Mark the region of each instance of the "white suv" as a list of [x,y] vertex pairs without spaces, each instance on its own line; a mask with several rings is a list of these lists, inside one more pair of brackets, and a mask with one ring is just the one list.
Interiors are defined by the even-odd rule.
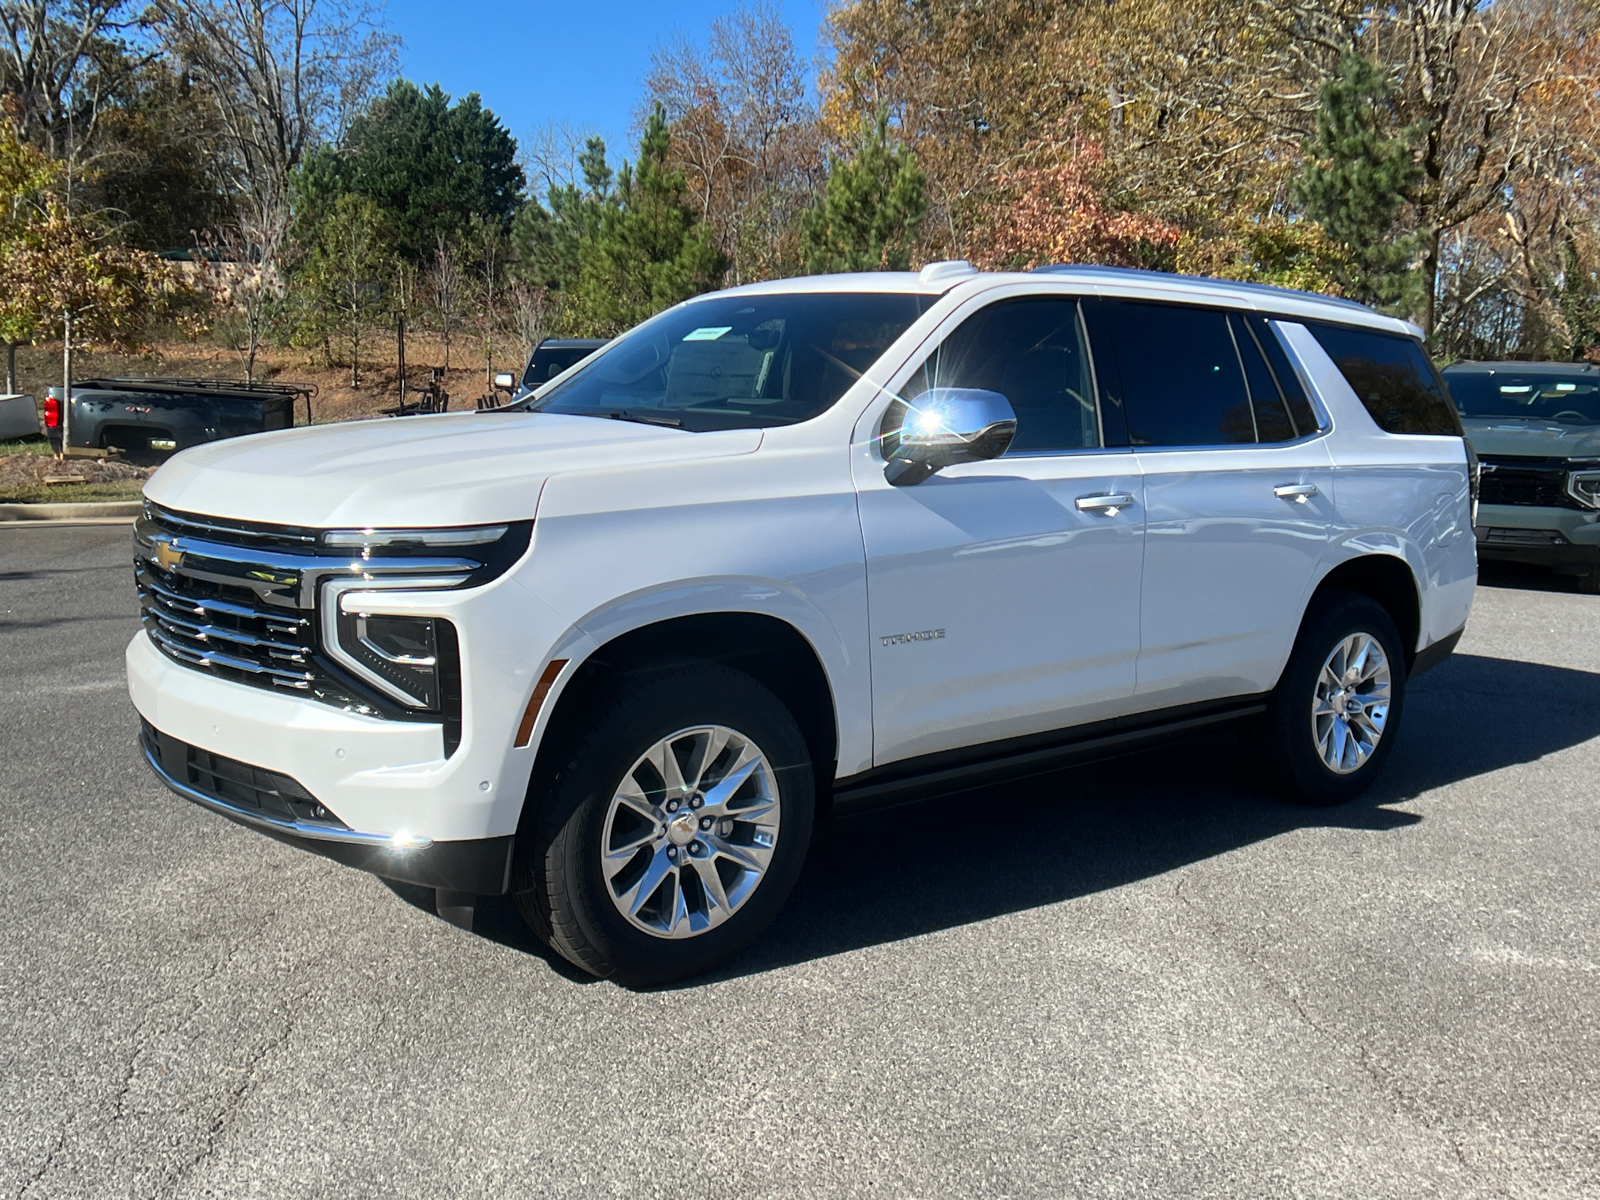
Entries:
[[707,295],[663,312],[508,410],[286,430],[186,450],[152,478],[135,538],[144,627],[125,655],[147,759],[172,789],[225,816],[388,878],[436,888],[440,914],[469,926],[476,896],[508,893],[553,948],[587,970],[638,985],[694,974],[735,953],[771,919],[797,879],[818,812],[1022,775],[1235,721],[1251,726],[1256,755],[1291,797],[1335,804],[1367,785],[1393,747],[1408,677],[1448,656],[1467,620],[1476,580],[1469,459],[1454,410],[1412,327],[1346,301],[1210,280],[1087,267],[992,275],[947,262],[923,271],[783,280]]

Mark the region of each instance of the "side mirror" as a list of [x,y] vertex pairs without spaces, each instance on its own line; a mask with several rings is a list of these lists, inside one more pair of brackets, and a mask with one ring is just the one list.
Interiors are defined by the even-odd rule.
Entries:
[[513,374],[502,372],[494,375],[493,380],[494,387],[498,389],[509,390],[513,390],[516,385],[516,379]]
[[898,435],[898,445],[885,469],[885,480],[896,487],[917,484],[946,467],[960,463],[993,459],[1003,455],[1015,436],[1017,420],[1009,400],[1002,394],[988,390],[957,388],[932,388],[907,405]]

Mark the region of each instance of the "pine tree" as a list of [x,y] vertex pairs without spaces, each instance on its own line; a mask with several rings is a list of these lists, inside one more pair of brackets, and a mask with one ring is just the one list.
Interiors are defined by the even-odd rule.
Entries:
[[561,305],[561,322],[572,334],[613,336],[674,304],[719,285],[726,264],[707,226],[689,201],[683,172],[669,163],[670,131],[659,104],[646,123],[636,164],[626,163],[613,175],[605,160],[604,142],[592,138],[580,161],[585,182],[552,189],[549,210],[533,204],[519,217],[513,237],[523,275],[555,292]]
[[827,187],[818,202],[807,212],[802,225],[802,243],[808,270],[816,273],[906,269],[927,208],[926,179],[910,149],[891,140],[886,116],[880,114],[876,120],[864,123],[853,155],[847,160],[830,157]]
[[583,181],[551,186],[546,207],[536,200],[526,205],[518,215],[512,229],[512,245],[520,275],[534,285],[560,294],[575,288],[580,271],[584,247],[592,243],[599,232],[603,210],[610,200],[616,176],[607,162],[607,147],[602,137],[589,137],[578,161]]
[[455,102],[435,84],[423,90],[407,80],[395,80],[371,108],[353,121],[342,148],[325,147],[313,154],[299,171],[297,208],[318,223],[341,194],[357,194],[374,202],[383,212],[399,254],[414,265],[430,261],[441,237],[460,240],[474,220],[491,221],[507,231],[523,202],[524,174],[516,159],[516,143],[493,112],[483,107],[476,92]]
[[1413,151],[1416,134],[1412,129],[1393,130],[1395,86],[1381,68],[1366,56],[1346,51],[1337,70],[1320,91],[1316,133],[1303,146],[1308,159],[1293,187],[1294,198],[1334,241],[1349,249],[1351,266],[1339,283],[1349,297],[1377,305],[1411,308],[1416,303],[1418,287],[1427,286],[1411,268],[1418,249],[1417,238],[1399,232],[1395,226],[1409,191],[1421,176]]

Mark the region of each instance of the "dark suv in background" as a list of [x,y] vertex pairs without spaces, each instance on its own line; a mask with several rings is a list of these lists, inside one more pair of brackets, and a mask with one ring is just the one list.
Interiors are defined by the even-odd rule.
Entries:
[[1481,492],[1475,527],[1480,559],[1518,562],[1549,567],[1577,577],[1582,591],[1600,594],[1600,368],[1586,363],[1465,362],[1443,371],[1468,439],[1481,461]]
[[513,400],[518,401],[526,398],[539,387],[605,345],[606,339],[576,338],[548,338],[541,341],[530,356],[514,394]]

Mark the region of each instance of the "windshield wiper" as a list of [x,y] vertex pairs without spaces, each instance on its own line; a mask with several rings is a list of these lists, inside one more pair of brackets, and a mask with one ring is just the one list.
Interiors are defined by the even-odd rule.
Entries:
[[683,424],[681,419],[663,415],[651,415],[618,410],[606,412],[596,412],[581,414],[595,417],[653,425],[681,428]]

